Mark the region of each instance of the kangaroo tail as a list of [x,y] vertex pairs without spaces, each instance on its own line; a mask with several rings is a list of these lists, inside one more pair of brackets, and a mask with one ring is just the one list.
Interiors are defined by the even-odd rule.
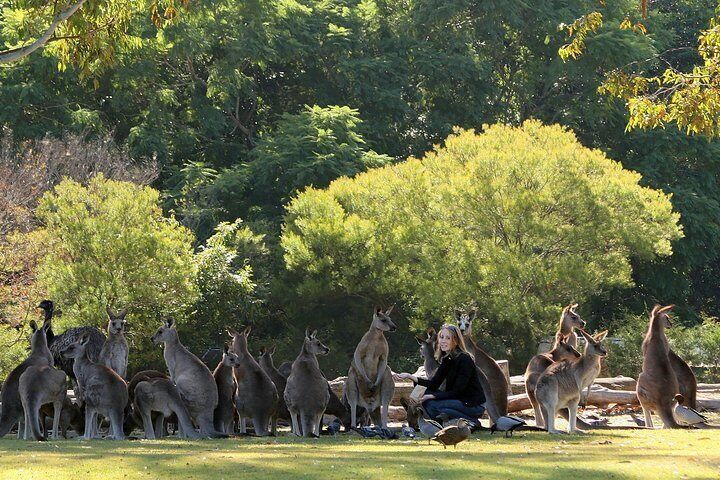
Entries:
[[10,410],[14,410],[8,405],[2,407],[0,414],[0,438],[4,437],[12,428],[17,422],[17,415],[13,416]]

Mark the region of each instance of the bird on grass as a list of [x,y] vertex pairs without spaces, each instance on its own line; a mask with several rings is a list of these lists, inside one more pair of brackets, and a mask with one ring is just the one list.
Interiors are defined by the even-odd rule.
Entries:
[[327,425],[327,431],[330,435],[335,436],[340,432],[342,425],[340,420],[336,418],[331,423]]
[[708,423],[708,418],[689,406],[684,405],[685,399],[682,394],[678,394],[674,397],[677,402],[674,411],[674,415],[678,423],[694,426],[696,425]]
[[518,417],[509,415],[499,417],[491,427],[491,434],[493,434],[497,431],[505,432],[505,437],[512,437],[514,430],[526,424],[524,420]]
[[443,426],[437,422],[433,420],[424,418],[422,415],[418,417],[418,426],[420,431],[424,436],[428,438],[428,444],[430,444],[430,439],[441,430],[443,429]]
[[442,444],[446,450],[447,445],[453,445],[455,449],[457,444],[467,439],[471,434],[470,423],[465,419],[461,418],[456,425],[446,427],[437,432],[437,433],[430,439]]

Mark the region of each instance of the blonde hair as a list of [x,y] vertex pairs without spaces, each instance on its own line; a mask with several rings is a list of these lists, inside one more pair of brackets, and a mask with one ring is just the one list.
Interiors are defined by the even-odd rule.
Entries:
[[[468,353],[462,333],[457,325],[448,324],[444,324],[439,330],[437,334],[438,335],[438,339],[435,346],[435,360],[440,361],[444,354],[440,348],[439,337],[440,333],[444,330],[446,330],[451,334],[456,345],[454,350],[459,350],[463,352]],[[454,353],[452,352],[448,352],[448,355]]]

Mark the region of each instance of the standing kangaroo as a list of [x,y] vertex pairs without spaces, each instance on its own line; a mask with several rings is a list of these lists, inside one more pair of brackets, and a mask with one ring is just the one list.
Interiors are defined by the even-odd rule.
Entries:
[[669,349],[668,357],[672,368],[676,376],[680,393],[684,399],[684,405],[693,409],[697,408],[697,381],[694,373],[688,364],[671,349]]
[[29,439],[31,435],[38,441],[44,441],[45,437],[40,428],[40,410],[43,404],[52,403],[54,409],[53,420],[52,439],[59,439],[59,428],[63,403],[66,396],[66,376],[64,372],[48,365],[41,366],[29,366],[19,378],[19,391],[24,412],[25,432],[25,439]]
[[317,331],[313,331],[310,335],[306,329],[303,345],[300,353],[293,363],[284,393],[284,398],[291,416],[293,432],[297,435],[312,436],[319,437],[322,417],[330,398],[327,381],[320,369],[316,355],[325,355],[329,353],[329,349],[316,338]]
[[[345,396],[350,406],[352,427],[357,426],[357,409],[358,405],[366,409],[372,417],[376,425],[379,421],[382,428],[387,428],[389,404],[394,393],[394,383],[388,363],[389,347],[384,335],[386,331],[393,332],[397,328],[390,318],[392,306],[384,312],[380,308],[376,308],[371,325],[355,349],[354,355],[345,384]],[[378,419],[378,409],[380,414]]]
[[[149,379],[138,382],[134,389],[134,396],[133,403],[134,411],[138,413],[142,419],[146,439],[153,439],[163,436],[165,429],[164,425],[165,419],[174,414],[177,418],[181,433],[185,438],[196,439],[200,437],[193,425],[188,410],[183,402],[177,387],[170,379],[162,378],[149,378]],[[152,412],[157,412],[161,414],[156,417],[153,427]]]
[[539,404],[535,396],[535,388],[540,377],[547,368],[554,363],[566,360],[571,360],[580,358],[581,354],[573,347],[566,342],[566,337],[559,333],[556,337],[555,347],[550,351],[546,353],[534,356],[529,362],[524,375],[526,392],[535,413],[536,426],[543,427],[544,423]]
[[97,424],[97,415],[101,414],[110,420],[113,438],[117,440],[124,440],[123,423],[123,414],[128,401],[128,392],[127,385],[123,379],[111,369],[103,365],[91,361],[87,354],[87,347],[90,341],[88,335],[82,335],[76,342],[68,346],[62,353],[66,358],[74,359],[73,366],[74,373],[80,387],[83,392],[85,404],[85,428],[84,439],[89,440],[93,437]]
[[607,351],[602,343],[608,332],[604,331],[593,336],[580,329],[581,333],[587,342],[585,350],[581,358],[554,363],[547,368],[538,379],[535,391],[535,395],[540,407],[546,428],[549,433],[562,433],[555,429],[555,417],[560,409],[569,408],[569,433],[576,432],[577,410],[582,390],[590,386],[599,373],[601,366],[601,359],[607,355]]
[[439,367],[439,363],[435,357],[435,345],[437,341],[437,334],[434,328],[431,327],[427,329],[425,337],[418,335],[414,336],[420,348],[420,353],[423,359],[423,366],[425,373],[427,379],[432,378]]
[[239,366],[240,361],[237,355],[229,351],[229,346],[225,345],[222,358],[213,373],[218,392],[218,404],[214,412],[214,428],[218,431],[227,434],[233,434],[234,408],[234,399],[237,386],[233,373],[235,367]]
[[291,419],[287,406],[285,402],[283,393],[286,387],[287,377],[282,375],[279,370],[274,367],[273,355],[275,351],[275,346],[268,348],[262,348],[258,362],[264,371],[268,374],[275,386],[278,393],[278,406],[276,416],[279,419],[290,421]]
[[[23,362],[10,372],[3,385],[0,395],[1,410],[0,415],[0,438],[6,435],[12,428],[16,424],[24,421],[24,411],[20,394],[19,381],[22,374],[31,366],[53,366],[53,357],[47,345],[46,331],[52,326],[47,316],[42,328],[38,328],[34,321],[29,322],[32,330],[31,343],[31,354]],[[22,433],[19,428],[17,437],[22,437]]]
[[[268,375],[249,353],[247,339],[251,329],[248,325],[241,333],[228,327],[227,332],[233,339],[231,350],[239,357],[240,363],[234,370],[237,387],[235,403],[239,418],[241,433],[246,433],[246,418],[252,418],[255,434],[259,436],[265,436],[270,433],[275,434],[276,428],[276,415],[278,400],[278,393],[274,383]],[[269,432],[268,426],[272,423]]]
[[459,328],[463,334],[463,337],[467,350],[474,358],[476,365],[483,375],[480,376],[482,386],[485,391],[487,412],[493,422],[501,416],[507,415],[507,405],[508,383],[504,373],[495,360],[480,347],[472,338],[472,325],[473,321],[476,317],[476,310],[474,309],[467,313],[462,312],[459,310],[455,310],[454,315]]
[[661,418],[665,428],[680,428],[673,416],[674,405],[673,398],[680,391],[677,379],[669,358],[669,344],[664,330],[672,325],[668,315],[673,306],[662,307],[657,305],[651,310],[649,326],[642,344],[643,358],[642,372],[638,375],[636,392],[644,413],[646,427],[653,428],[652,411],[656,412]]
[[[214,430],[213,414],[218,402],[218,392],[214,377],[206,365],[180,343],[174,319],[170,318],[160,326],[151,339],[155,344],[164,343],[164,350],[163,355],[172,381],[176,386],[192,418],[199,427],[201,435],[207,437],[222,437],[226,436]],[[191,433],[182,431],[186,436]]]
[[560,337],[565,338],[565,342],[573,348],[577,348],[577,335],[574,330],[577,328],[585,328],[586,323],[575,311],[578,305],[579,304],[570,304],[563,308],[560,318],[556,334],[554,347],[556,347]]
[[98,358],[98,362],[112,369],[122,378],[126,378],[128,361],[129,348],[124,334],[126,327],[125,317],[128,312],[126,308],[116,315],[109,306],[105,308],[109,319],[107,328],[108,336],[103,345]]

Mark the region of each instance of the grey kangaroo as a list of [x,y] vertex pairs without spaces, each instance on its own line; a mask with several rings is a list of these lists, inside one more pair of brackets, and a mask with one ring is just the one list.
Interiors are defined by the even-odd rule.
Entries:
[[480,347],[472,338],[472,324],[476,316],[476,310],[474,309],[467,313],[455,310],[454,315],[459,328],[463,334],[464,342],[469,353],[474,357],[476,365],[483,375],[481,375],[481,385],[486,392],[486,405],[488,414],[493,422],[498,418],[507,414],[507,405],[508,383],[507,379],[495,360]]
[[87,347],[90,341],[89,335],[81,335],[77,341],[66,348],[62,353],[66,358],[74,359],[73,368],[76,378],[84,396],[85,404],[85,431],[84,438],[89,441],[94,435],[97,424],[97,414],[103,415],[111,421],[112,437],[117,440],[124,439],[123,425],[124,411],[128,401],[128,392],[127,385],[123,379],[111,369],[103,365],[91,361],[87,355]]
[[[63,438],[68,438],[67,434],[68,428],[72,428],[78,435],[82,435],[84,431],[84,417],[82,412],[80,406],[72,402],[64,390],[64,396],[59,423],[60,433]],[[45,426],[45,420],[48,416],[54,418],[54,406],[50,404],[46,404],[41,407],[41,422],[41,426]]]
[[[24,412],[19,387],[19,381],[22,374],[31,366],[53,366],[53,357],[47,345],[46,331],[51,327],[50,320],[47,316],[42,328],[38,328],[34,321],[29,322],[32,330],[31,343],[31,354],[23,362],[10,372],[3,385],[0,395],[0,404],[2,405],[0,413],[0,439],[12,429],[14,425],[24,421]],[[22,433],[19,428],[17,437],[22,437]]]
[[51,403],[54,409],[53,420],[52,439],[58,439],[59,427],[64,400],[66,396],[66,376],[64,372],[48,365],[41,366],[29,366],[19,378],[19,391],[24,412],[25,434],[25,439],[30,439],[31,434],[37,441],[44,441],[45,437],[40,428],[40,410],[42,405]]
[[214,412],[214,426],[217,431],[227,434],[233,434],[234,410],[234,399],[237,387],[233,372],[235,367],[239,366],[240,361],[237,355],[230,351],[228,345],[224,345],[223,357],[213,372],[213,376],[217,385],[218,395],[218,404]]
[[[201,438],[193,426],[188,410],[183,402],[177,387],[170,379],[162,378],[152,378],[147,380],[140,381],[135,387],[133,405],[134,411],[138,413],[142,419],[146,439],[153,439],[163,436],[165,430],[164,423],[167,418],[175,414],[178,420],[181,433],[185,438],[194,439]],[[152,412],[157,412],[161,415],[156,416],[154,426],[152,418]]]
[[393,306],[384,311],[379,308],[375,309],[372,322],[368,331],[364,335],[355,350],[354,355],[345,384],[344,395],[350,406],[352,427],[357,426],[357,407],[361,406],[368,411],[377,425],[379,420],[381,428],[387,428],[389,404],[394,393],[394,383],[388,363],[389,347],[384,335],[385,331],[394,332],[397,327],[390,318]]
[[575,311],[578,305],[579,304],[570,304],[563,308],[558,325],[558,329],[556,333],[555,342],[556,347],[560,335],[564,338],[567,344],[574,348],[577,348],[577,335],[574,330],[577,328],[585,328],[586,323]]
[[555,347],[550,351],[546,353],[534,356],[529,362],[525,372],[525,386],[527,395],[534,410],[536,423],[537,427],[543,427],[544,423],[539,404],[535,396],[535,388],[540,377],[547,368],[554,363],[566,360],[571,360],[580,358],[581,354],[573,347],[566,342],[566,337],[559,333],[556,336]]
[[644,413],[646,427],[653,428],[652,411],[656,412],[661,418],[665,428],[680,428],[673,415],[674,406],[673,401],[674,397],[679,391],[678,381],[669,359],[669,344],[664,330],[672,325],[668,315],[673,307],[672,305],[664,307],[657,305],[651,310],[649,326],[642,344],[643,358],[642,372],[638,375],[636,392]]
[[122,378],[126,378],[127,374],[127,369],[129,349],[124,333],[126,328],[126,324],[125,317],[128,311],[125,309],[115,314],[108,305],[106,311],[109,319],[107,328],[108,336],[104,343],[100,352],[98,362],[112,369]]
[[322,418],[330,398],[327,381],[320,369],[316,355],[325,355],[329,353],[329,349],[316,338],[317,333],[316,329],[311,335],[306,328],[303,345],[300,353],[293,363],[284,393],[284,398],[291,416],[293,433],[306,436],[319,436]]
[[435,345],[437,341],[437,334],[434,328],[431,327],[427,329],[425,336],[417,335],[415,337],[420,349],[420,353],[423,359],[423,365],[425,372],[426,378],[431,379],[439,367],[439,363],[435,358]]
[[547,368],[538,379],[535,391],[535,395],[540,407],[546,428],[549,433],[562,433],[555,428],[555,417],[560,409],[569,408],[569,433],[576,433],[577,410],[582,390],[590,386],[599,373],[601,365],[601,359],[607,355],[607,351],[602,343],[607,334],[607,330],[592,336],[580,329],[581,333],[587,342],[585,350],[581,358],[554,363]]
[[283,394],[285,390],[287,379],[274,365],[273,356],[275,350],[275,346],[268,348],[262,348],[258,362],[264,371],[266,372],[273,382],[279,395],[278,402],[278,406],[276,416],[278,419],[291,420],[289,411],[285,402]]
[[[270,433],[275,434],[276,430],[276,413],[278,401],[278,393],[274,384],[268,375],[249,353],[247,339],[251,329],[248,325],[241,334],[228,326],[227,331],[233,339],[231,350],[239,357],[240,363],[234,370],[237,387],[235,402],[240,422],[240,433],[246,433],[246,419],[251,417],[256,435],[265,436]],[[268,432],[268,426],[272,424]]]
[[[160,326],[151,339],[155,344],[164,343],[164,350],[163,355],[172,381],[176,386],[192,418],[199,427],[201,435],[205,437],[226,437],[214,429],[213,415],[218,402],[218,392],[214,377],[205,364],[201,361],[184,346],[180,342],[174,319],[170,318]],[[182,431],[186,436],[192,433]]]

